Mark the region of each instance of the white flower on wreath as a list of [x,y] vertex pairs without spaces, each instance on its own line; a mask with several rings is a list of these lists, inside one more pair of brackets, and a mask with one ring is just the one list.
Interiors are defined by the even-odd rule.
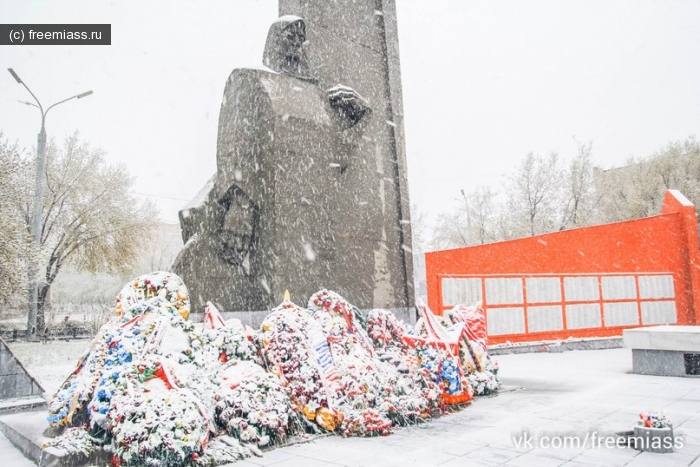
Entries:
[[253,426],[248,426],[244,432],[246,433],[247,439],[252,440],[259,438],[258,432],[256,428]]

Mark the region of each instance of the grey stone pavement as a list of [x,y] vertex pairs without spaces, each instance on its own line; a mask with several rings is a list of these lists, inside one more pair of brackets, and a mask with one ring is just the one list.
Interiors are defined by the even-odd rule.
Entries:
[[[337,466],[402,466],[409,465],[432,466],[592,466],[700,466],[700,379],[631,375],[631,350],[614,349],[497,356],[505,391],[494,397],[479,398],[463,410],[443,416],[419,427],[398,429],[391,436],[371,438],[345,438],[329,436],[306,443],[277,449],[229,466],[311,467],[324,465]],[[617,432],[631,430],[641,410],[664,410],[674,423],[675,436],[682,442],[671,455],[640,452],[627,447],[594,447],[591,438],[602,439]],[[0,435],[0,466],[33,466]],[[578,446],[551,448],[548,443],[562,442],[563,436],[576,437]],[[524,432],[528,433],[529,445],[514,443]],[[588,443],[582,445],[587,435]]]
[[[497,396],[478,399],[461,411],[443,416],[420,427],[400,429],[388,437],[356,438],[325,437],[305,444],[281,448],[231,465],[242,466],[309,467],[326,465],[359,466],[517,466],[521,467],[580,466],[700,466],[700,379],[630,375],[632,366],[630,349],[612,349],[498,356],[505,391]],[[668,454],[643,453],[627,447],[619,448],[593,447],[590,439],[629,430],[636,422],[640,410],[664,410],[674,424],[674,435],[682,437],[683,446]],[[534,439],[531,446],[516,446],[512,439],[524,431],[547,447],[551,437],[572,435],[584,440],[589,433],[588,446],[555,449],[539,447]]]
[[25,458],[21,452],[15,448],[0,431],[0,464],[4,467],[34,467],[37,465],[26,458]]

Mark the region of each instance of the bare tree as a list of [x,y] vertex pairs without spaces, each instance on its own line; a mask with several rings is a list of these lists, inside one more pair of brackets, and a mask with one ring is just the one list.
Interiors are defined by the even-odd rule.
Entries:
[[500,239],[498,231],[498,222],[502,208],[496,199],[496,194],[491,188],[484,186],[478,186],[468,193],[463,190],[460,191],[461,197],[456,199],[456,206],[451,212],[439,214],[433,239],[433,249],[451,248],[489,243]]
[[467,238],[470,245],[489,243],[498,240],[497,226],[498,218],[502,208],[498,203],[496,199],[496,193],[490,188],[482,185],[477,187],[467,194],[463,189],[461,192],[464,202],[468,233]]
[[506,204],[498,202],[499,193],[485,187],[478,187],[469,193],[461,192],[461,197],[453,209],[438,215],[432,239],[432,249],[446,249],[511,239],[608,222],[616,222],[659,214],[666,189],[678,189],[700,209],[700,144],[693,136],[684,141],[671,143],[649,157],[629,159],[626,166],[605,171],[595,168],[592,159],[592,142],[580,144],[576,155],[562,168],[557,153],[544,157],[529,152],[513,171],[506,176],[503,188],[507,196]]
[[525,157],[517,169],[508,176],[508,210],[511,222],[511,234],[517,237],[524,236],[530,236],[553,231],[556,221],[553,215],[557,210],[557,203],[560,199],[561,185],[561,172],[558,155],[552,152],[547,158],[529,152]]
[[466,246],[470,245],[469,236],[469,231],[463,207],[458,207],[452,211],[440,213],[437,217],[436,224],[433,233],[433,237],[430,243],[433,250],[441,250]]
[[689,137],[685,141],[669,143],[665,148],[651,156],[654,165],[661,178],[664,189],[678,189],[695,204],[697,209],[700,205],[700,143],[693,137]]
[[430,248],[429,229],[428,221],[426,213],[418,208],[415,204],[411,206],[411,224],[412,246],[413,253],[424,253]]
[[646,158],[631,158],[626,166],[596,173],[596,189],[600,195],[601,199],[597,217],[597,222],[613,222],[639,218],[658,214],[667,189],[678,189],[696,205],[700,206],[700,144],[691,136],[686,141],[670,143],[663,149]]
[[594,188],[594,170],[591,158],[592,142],[585,144],[580,144],[577,154],[570,162],[568,168],[564,174],[564,183],[561,194],[562,198],[560,202],[561,216],[558,230],[562,230],[589,225],[593,218],[594,209],[597,203],[596,194]]

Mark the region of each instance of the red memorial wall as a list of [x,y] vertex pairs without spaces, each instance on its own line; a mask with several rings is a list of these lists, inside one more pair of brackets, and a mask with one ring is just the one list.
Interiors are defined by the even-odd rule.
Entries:
[[694,206],[679,191],[671,190],[665,194],[661,215],[636,220],[582,228],[491,244],[426,253],[426,275],[429,308],[440,314],[456,305],[481,303],[485,311],[489,344],[582,337],[620,336],[625,328],[662,324],[700,324],[700,252],[698,240],[698,220]]

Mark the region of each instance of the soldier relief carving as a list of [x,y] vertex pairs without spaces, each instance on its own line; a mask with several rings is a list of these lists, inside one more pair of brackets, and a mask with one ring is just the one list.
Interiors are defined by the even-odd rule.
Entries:
[[[306,40],[306,25],[302,17],[282,16],[270,26],[263,56],[264,67],[235,69],[227,81],[220,113],[217,146],[217,173],[189,207],[179,213],[185,245],[172,267],[187,283],[196,308],[210,300],[226,311],[264,310],[278,304],[286,288],[301,302],[321,288],[338,288],[335,280],[345,252],[338,249],[338,242],[344,234],[338,227],[340,199],[349,196],[348,187],[343,184],[345,173],[352,161],[354,151],[372,112],[368,103],[359,93],[341,84],[324,91],[312,75],[304,48]],[[365,279],[363,287],[371,288],[370,277]]]

